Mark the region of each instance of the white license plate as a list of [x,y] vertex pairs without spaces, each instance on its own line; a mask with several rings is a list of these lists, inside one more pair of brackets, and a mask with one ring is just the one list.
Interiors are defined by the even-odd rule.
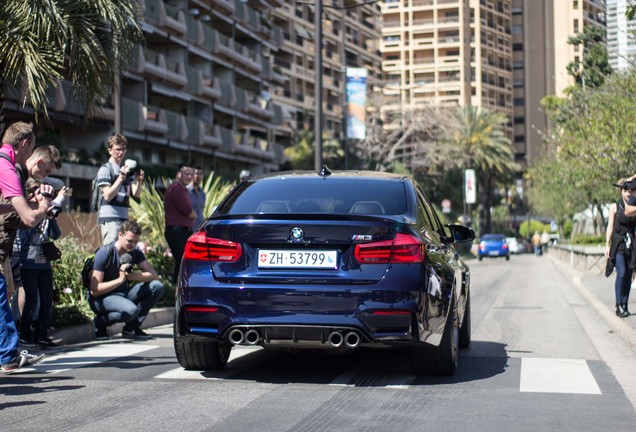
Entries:
[[490,250],[489,255],[493,256],[497,256],[499,255],[499,251],[491,251]]
[[314,251],[292,250],[259,250],[258,268],[306,268],[329,269],[336,269],[338,256],[337,251],[332,250],[328,251]]

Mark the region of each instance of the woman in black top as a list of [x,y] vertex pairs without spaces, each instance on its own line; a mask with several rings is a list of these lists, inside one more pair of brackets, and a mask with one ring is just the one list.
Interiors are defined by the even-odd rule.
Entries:
[[628,300],[631,287],[632,273],[632,257],[634,241],[634,229],[636,225],[636,217],[629,217],[625,215],[625,207],[631,191],[630,183],[622,179],[615,184],[621,187],[621,198],[611,206],[606,234],[606,241],[605,256],[613,261],[616,269],[615,294],[616,302],[616,315],[620,317],[626,317],[630,315],[628,308]]

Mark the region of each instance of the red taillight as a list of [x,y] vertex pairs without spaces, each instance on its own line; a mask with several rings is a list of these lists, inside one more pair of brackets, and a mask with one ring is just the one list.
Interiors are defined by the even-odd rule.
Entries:
[[503,249],[509,249],[509,245],[506,243],[505,242],[502,246]]
[[424,261],[425,253],[424,245],[415,237],[405,234],[397,234],[394,240],[389,240],[356,245],[354,252],[354,257],[358,262],[368,264],[408,263],[418,263]]
[[240,244],[230,241],[206,237],[205,232],[199,231],[192,235],[188,240],[186,244],[183,256],[183,260],[203,260],[229,262],[235,262],[242,256],[242,248]]
[[188,312],[198,312],[211,313],[215,313],[219,311],[219,307],[198,306],[185,306],[185,310]]

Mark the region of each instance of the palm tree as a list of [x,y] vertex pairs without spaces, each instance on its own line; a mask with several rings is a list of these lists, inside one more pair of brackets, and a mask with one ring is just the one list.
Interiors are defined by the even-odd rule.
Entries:
[[473,168],[476,172],[478,191],[484,211],[479,220],[484,221],[483,228],[487,231],[491,230],[490,208],[492,204],[493,188],[497,183],[501,183],[512,176],[518,167],[513,160],[514,154],[510,140],[507,136],[506,127],[509,118],[499,112],[469,106],[458,108],[441,127],[441,138],[438,142],[433,156],[437,163],[448,168]]
[[69,79],[75,86],[75,97],[84,103],[87,115],[111,93],[114,78],[126,63],[130,63],[132,49],[144,39],[137,14],[138,0],[3,0],[0,6],[0,125],[3,121],[4,91],[12,87],[23,88],[27,91],[24,103],[29,102],[34,108],[36,122],[41,114],[48,119],[46,89],[56,86],[59,79]]

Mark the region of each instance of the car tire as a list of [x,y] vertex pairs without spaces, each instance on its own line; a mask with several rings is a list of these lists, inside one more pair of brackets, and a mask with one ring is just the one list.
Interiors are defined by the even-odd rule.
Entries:
[[412,372],[417,375],[441,375],[450,376],[454,374],[458,365],[458,358],[459,332],[457,314],[457,310],[453,301],[447,317],[441,342],[438,347],[411,347],[409,353],[409,359]]
[[471,340],[471,316],[470,301],[470,297],[471,296],[467,295],[466,302],[462,324],[459,329],[459,336],[458,345],[460,349],[468,348],[470,344]]
[[175,321],[174,332],[174,346],[177,359],[180,365],[187,370],[215,370],[222,369],[226,366],[232,346],[228,343],[220,342],[194,341],[188,337],[180,336],[177,330],[177,324]]
[[509,261],[510,260],[510,256],[508,255],[505,257],[506,261]]
[[483,257],[484,256],[478,256],[478,261],[482,261]]

